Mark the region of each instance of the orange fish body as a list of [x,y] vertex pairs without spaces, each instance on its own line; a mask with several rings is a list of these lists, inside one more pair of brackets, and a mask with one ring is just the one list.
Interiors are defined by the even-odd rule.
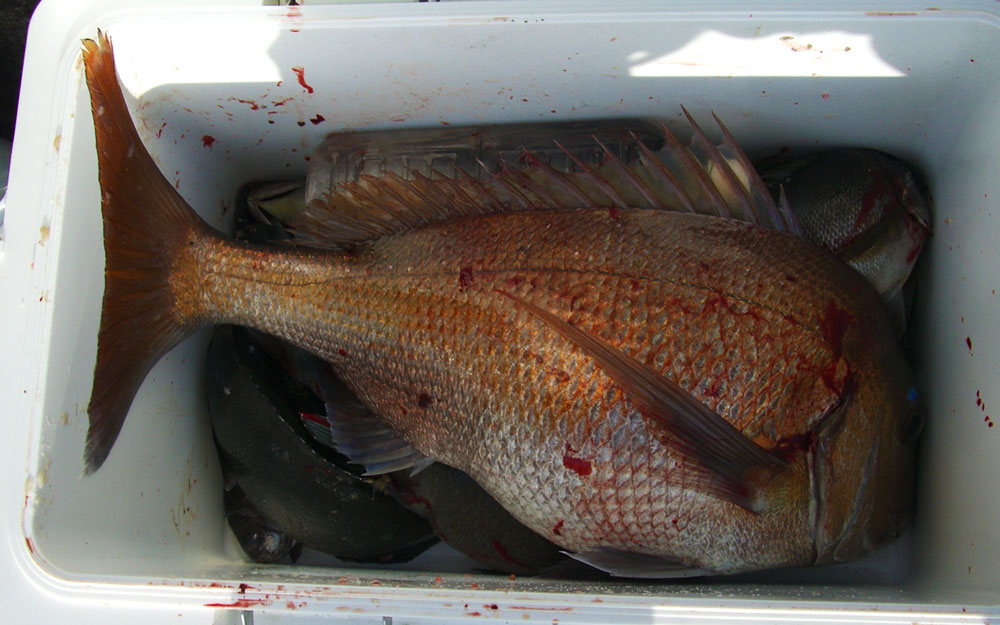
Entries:
[[[720,573],[855,559],[878,546],[905,522],[912,496],[916,398],[910,373],[878,297],[865,281],[831,255],[793,236],[730,220],[651,209],[535,211],[460,218],[384,236],[344,253],[254,247],[226,240],[199,220],[165,181],[122,193],[115,163],[141,155],[130,171],[154,169],[129,121],[115,81],[110,45],[103,41],[85,53],[98,133],[108,270],[87,450],[88,471],[96,469],[110,450],[138,384],[159,356],[196,328],[215,323],[242,323],[291,341],[325,358],[395,434],[423,455],[467,472],[522,522],[583,560],[617,573],[633,575]],[[122,328],[147,327],[149,342],[122,341]],[[128,210],[140,198],[152,206],[149,219]]]

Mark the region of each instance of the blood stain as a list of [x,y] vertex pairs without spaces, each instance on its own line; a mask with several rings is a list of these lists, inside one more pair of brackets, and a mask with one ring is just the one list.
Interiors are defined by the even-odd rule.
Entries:
[[553,533],[558,536],[562,536],[562,529],[564,525],[564,519],[559,519],[552,529]]
[[421,393],[418,398],[418,406],[423,409],[427,408],[433,402],[433,398],[429,394],[425,393]]
[[239,599],[231,603],[207,603],[203,605],[206,607],[212,607],[221,608],[225,607],[246,608],[251,608],[255,606],[268,605],[272,602],[261,599]]
[[473,270],[469,267],[463,267],[459,273],[459,291],[461,292],[472,285],[474,281]]
[[592,472],[592,466],[590,461],[572,456],[571,457],[568,453],[563,456],[562,462],[564,467],[573,471],[582,477],[590,475]]
[[201,139],[203,146],[207,148],[212,146],[215,143],[216,139],[210,135],[203,135]]
[[317,113],[314,118],[312,118],[309,120],[312,124],[317,125],[325,121],[325,117],[324,117],[320,114]]
[[971,338],[967,336],[966,339],[966,343],[970,353],[973,351],[973,346]]
[[313,87],[308,84],[305,80],[304,75],[304,67],[291,67],[292,71],[296,74],[298,82],[304,89],[306,89],[307,93],[312,94],[314,91]]

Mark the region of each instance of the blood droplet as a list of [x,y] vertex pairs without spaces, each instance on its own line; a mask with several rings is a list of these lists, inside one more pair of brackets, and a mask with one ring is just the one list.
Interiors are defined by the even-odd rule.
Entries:
[[216,139],[210,135],[205,134],[201,139],[204,147],[209,148],[215,143]]

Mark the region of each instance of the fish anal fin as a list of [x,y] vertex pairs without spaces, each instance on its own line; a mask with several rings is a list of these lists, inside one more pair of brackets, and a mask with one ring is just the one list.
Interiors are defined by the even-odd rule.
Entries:
[[687,566],[682,563],[655,556],[631,552],[610,547],[596,547],[577,553],[563,552],[571,558],[616,577],[623,577],[653,579],[666,579],[700,577],[714,574],[713,572],[705,569]]
[[605,341],[574,326],[556,315],[513,294],[497,289],[498,293],[512,300],[593,358],[604,372],[616,383],[644,417],[661,425],[669,432],[670,444],[695,461],[703,471],[703,479],[696,480],[701,489],[756,513],[760,505],[756,500],[756,492],[766,475],[783,467],[784,461],[759,446],[676,383]]

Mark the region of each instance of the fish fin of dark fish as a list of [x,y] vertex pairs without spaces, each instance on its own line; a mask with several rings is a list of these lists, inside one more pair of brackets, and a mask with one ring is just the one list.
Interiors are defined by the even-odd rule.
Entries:
[[174,312],[171,291],[166,282],[172,252],[210,231],[157,169],[136,131],[117,79],[111,43],[103,32],[95,40],[83,40],[86,81],[90,92],[96,137],[106,253],[105,284],[93,389],[88,409],[90,420],[85,450],[85,473],[90,474],[103,464],[120,431],[132,401],[146,375],[158,360],[195,330],[180,322]]
[[435,460],[431,458],[425,457],[424,459],[416,463],[411,469],[410,474],[409,472],[410,477],[416,476],[434,464],[435,464]]
[[687,578],[713,575],[711,571],[691,567],[678,562],[650,555],[635,553],[609,547],[596,547],[579,553],[561,552],[576,560],[616,577],[624,577],[654,579]]
[[759,446],[677,384],[608,343],[576,327],[554,314],[510,293],[498,290],[577,346],[596,361],[604,372],[615,381],[643,416],[664,426],[672,436],[671,442],[683,452],[696,460],[706,473],[701,489],[752,511],[759,511],[754,500],[754,469],[772,470],[785,466],[782,460]]
[[336,449],[336,444],[333,438],[329,424],[325,418],[316,418],[312,415],[300,415],[303,424],[306,430],[313,439],[319,444],[330,449]]

